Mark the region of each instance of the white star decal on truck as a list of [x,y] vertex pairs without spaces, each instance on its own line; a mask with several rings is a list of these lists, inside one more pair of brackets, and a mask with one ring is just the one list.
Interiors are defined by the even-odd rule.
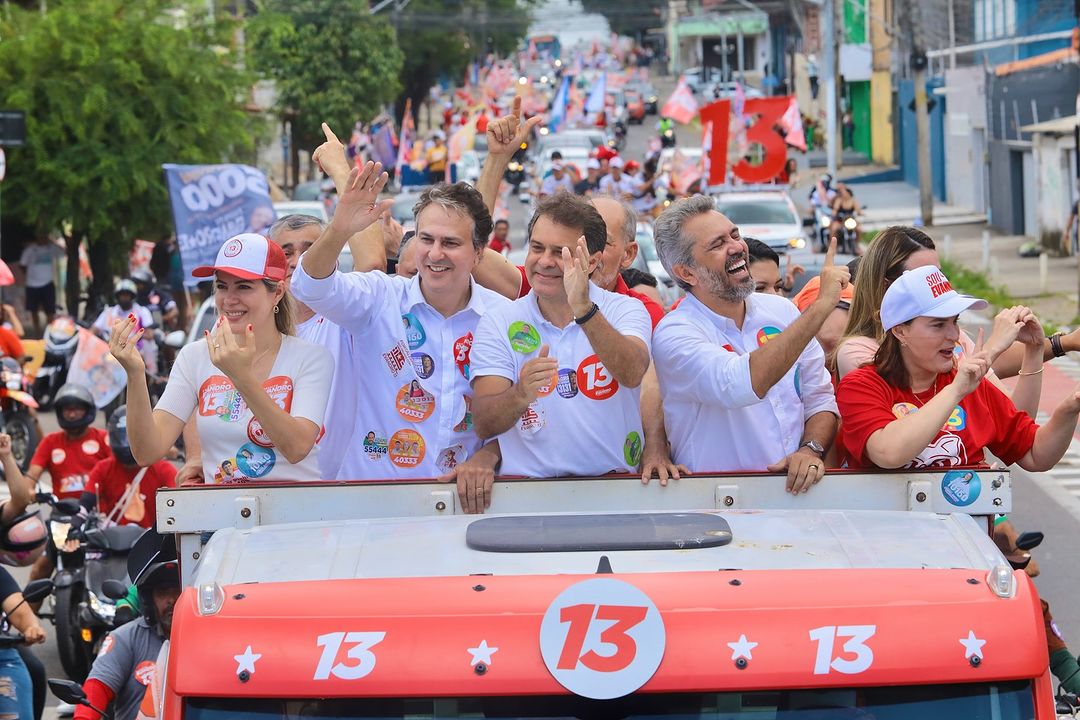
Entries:
[[472,656],[471,666],[475,666],[479,663],[482,662],[490,666],[492,663],[492,655],[498,651],[499,647],[489,647],[486,640],[482,640],[478,647],[466,649]]
[[731,659],[734,661],[741,657],[751,661],[752,657],[751,652],[758,644],[757,642],[749,642],[745,634],[741,634],[738,641],[726,643],[732,651]]
[[243,654],[234,656],[234,658],[238,664],[237,671],[237,676],[246,670],[250,674],[255,673],[255,664],[263,655],[253,652],[250,644]]
[[982,660],[983,656],[982,648],[986,644],[987,640],[978,639],[975,635],[974,631],[969,630],[968,637],[959,639],[959,642],[965,647],[965,659],[969,659],[974,656]]

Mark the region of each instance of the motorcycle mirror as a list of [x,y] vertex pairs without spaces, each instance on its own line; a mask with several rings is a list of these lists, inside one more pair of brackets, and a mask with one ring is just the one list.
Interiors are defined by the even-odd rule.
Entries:
[[119,580],[115,579],[105,579],[102,584],[102,593],[108,598],[114,600],[120,600],[127,596],[128,589],[126,584]]
[[35,495],[35,503],[50,503],[54,500],[54,496],[50,493],[44,492],[37,492]]
[[72,704],[79,705],[87,704],[87,698],[80,684],[70,680],[65,679],[49,678],[47,682],[50,689],[55,696],[62,701]]
[[48,578],[42,578],[28,583],[24,588],[22,594],[25,601],[29,603],[34,603],[39,602],[52,593],[54,589],[54,584],[52,580]]
[[1017,548],[1025,551],[1030,550],[1040,545],[1044,538],[1044,534],[1039,531],[1028,531],[1020,534],[1017,538],[1015,543]]
[[69,498],[56,501],[54,507],[57,512],[64,515],[75,515],[79,514],[81,507],[78,500]]
[[176,330],[167,334],[164,339],[165,346],[175,349],[180,349],[185,345],[186,339],[186,334],[181,330]]

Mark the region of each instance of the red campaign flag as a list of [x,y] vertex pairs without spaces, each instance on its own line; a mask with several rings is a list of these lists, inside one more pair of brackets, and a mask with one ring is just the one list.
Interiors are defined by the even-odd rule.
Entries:
[[787,109],[781,118],[779,124],[785,132],[785,141],[790,145],[804,152],[807,148],[801,115],[796,98],[792,96]]
[[669,118],[684,125],[690,123],[698,113],[698,105],[685,81],[681,79],[678,85],[661,110],[661,116]]
[[[744,157],[731,167],[732,174],[742,182],[749,183],[769,182],[781,172],[786,159],[786,144],[784,138],[774,130],[789,107],[791,98],[787,97],[752,98],[745,102],[744,118],[755,120],[745,130],[747,144],[761,144],[765,154],[759,164],[753,165]],[[728,168],[728,155],[730,136],[731,102],[725,98],[705,106],[700,111],[703,124],[711,124],[708,185],[724,184]]]

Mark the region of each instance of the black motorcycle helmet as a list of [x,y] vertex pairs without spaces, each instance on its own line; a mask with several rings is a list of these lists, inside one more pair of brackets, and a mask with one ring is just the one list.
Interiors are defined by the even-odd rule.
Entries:
[[[91,392],[84,386],[74,383],[65,383],[57,393],[54,402],[55,413],[60,427],[65,430],[81,430],[91,425],[96,416],[97,408]],[[78,419],[70,420],[65,418],[63,410],[69,407],[80,407],[84,412]]]
[[138,285],[153,286],[156,281],[154,274],[149,270],[142,267],[131,272],[129,277]]
[[138,464],[132,454],[127,431],[126,406],[120,406],[112,413],[107,422],[108,441],[114,456],[122,465],[134,466]]
[[137,589],[140,611],[150,625],[156,625],[158,621],[153,596],[154,588],[177,588],[181,587],[175,542],[171,537],[163,536],[151,528],[146,530],[131,549],[127,561],[128,573]]

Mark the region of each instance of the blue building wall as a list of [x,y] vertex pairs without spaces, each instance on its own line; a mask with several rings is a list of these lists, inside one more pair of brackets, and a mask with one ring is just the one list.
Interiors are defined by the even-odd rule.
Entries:
[[[973,8],[976,42],[1070,30],[1076,26],[1074,0],[973,0]],[[1032,57],[1069,46],[1071,39],[1063,38],[985,50],[977,54],[978,63],[986,63],[992,66],[999,64]]]
[[[898,105],[900,124],[899,136],[900,142],[900,165],[906,183],[917,187],[919,183],[915,114],[913,109],[914,99],[914,81],[901,79],[898,90]],[[927,90],[928,100],[932,100],[934,105],[929,114],[929,121],[931,137],[931,158],[933,193],[938,200],[946,201],[946,182],[944,136],[945,97],[932,95],[934,89],[945,84],[942,78],[938,77],[927,80]]]

